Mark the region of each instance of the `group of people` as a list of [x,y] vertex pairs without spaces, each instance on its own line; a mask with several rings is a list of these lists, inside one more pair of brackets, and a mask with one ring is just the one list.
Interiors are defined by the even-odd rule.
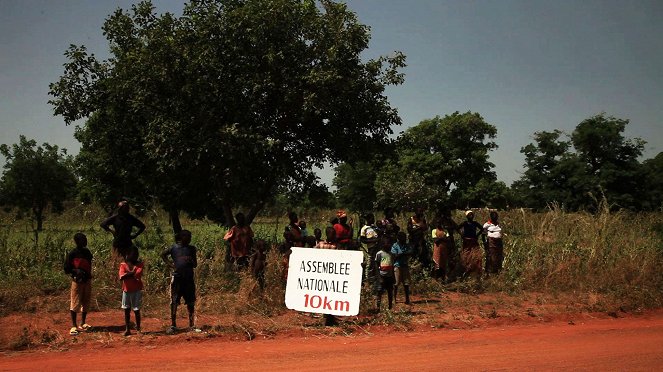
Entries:
[[[142,279],[144,265],[139,256],[138,248],[133,244],[133,240],[145,230],[145,225],[137,218],[130,214],[130,206],[125,200],[118,203],[118,212],[101,223],[101,228],[113,234],[113,255],[120,259],[118,274],[118,278],[122,285],[121,307],[124,312],[125,329],[124,336],[131,335],[131,327],[130,316],[133,309],[135,320],[135,331],[141,333],[141,313],[143,284]],[[172,268],[170,288],[171,300],[170,306],[171,314],[171,325],[165,333],[172,334],[177,330],[176,320],[177,308],[183,297],[187,307],[189,327],[193,332],[201,332],[194,324],[194,315],[196,296],[194,270],[197,266],[197,249],[191,243],[192,233],[187,230],[183,230],[175,235],[175,243],[161,253],[162,260]],[[92,328],[86,320],[90,305],[92,286],[92,264],[93,256],[87,246],[88,242],[85,234],[78,233],[74,235],[75,248],[67,255],[64,264],[64,272],[72,277],[70,293],[70,310],[72,326],[69,333],[75,335]],[[81,324],[77,322],[77,312],[81,312]]]
[[[394,217],[394,210],[386,208],[383,219],[376,222],[374,214],[367,214],[357,240],[353,238],[353,221],[340,209],[325,230],[325,239],[322,238],[322,231],[317,227],[310,236],[305,221],[300,221],[295,211],[288,214],[289,222],[283,233],[284,243],[279,247],[283,257],[283,278],[287,280],[289,254],[292,247],[306,247],[322,249],[362,249],[366,256],[364,280],[375,290],[377,312],[381,309],[383,294],[387,293],[389,310],[396,301],[399,286],[403,288],[405,304],[410,304],[410,277],[409,263],[411,258],[419,261],[423,268],[430,268],[432,277],[442,280],[450,280],[460,270],[462,276],[480,276],[483,270],[482,263],[485,255],[485,273],[497,273],[502,269],[503,255],[502,231],[497,212],[490,212],[490,219],[482,225],[475,221],[472,210],[465,212],[466,220],[459,224],[454,223],[449,210],[438,212],[431,230],[421,208],[408,219],[406,231],[401,231]],[[120,201],[117,214],[103,221],[100,226],[113,235],[113,253],[120,259],[118,277],[122,284],[122,307],[124,314],[126,336],[131,334],[130,314],[134,312],[136,332],[141,332],[142,278],[144,266],[133,240],[145,230],[145,225],[130,213],[130,205],[125,201]],[[175,243],[161,253],[162,260],[172,268],[170,288],[171,325],[166,332],[172,335],[177,329],[177,308],[182,297],[187,307],[189,327],[193,332],[201,332],[195,325],[194,317],[196,296],[194,270],[197,266],[197,249],[191,244],[192,234],[187,229],[176,234]],[[74,239],[76,248],[68,254],[64,264],[64,271],[72,277],[70,296],[71,336],[91,328],[86,319],[90,304],[93,255],[87,247],[87,237],[82,233],[76,233]],[[264,285],[264,273],[266,262],[266,243],[261,240],[254,241],[254,234],[244,215],[239,212],[235,217],[235,224],[223,237],[229,244],[227,259],[237,269],[250,269],[262,289]],[[457,250],[454,237],[456,233],[460,234],[462,241],[460,255]],[[431,253],[426,235],[430,229],[433,249]],[[325,325],[334,324],[333,316],[325,316]],[[81,312],[81,324],[77,322],[77,312]],[[480,249],[479,238],[485,247]]]

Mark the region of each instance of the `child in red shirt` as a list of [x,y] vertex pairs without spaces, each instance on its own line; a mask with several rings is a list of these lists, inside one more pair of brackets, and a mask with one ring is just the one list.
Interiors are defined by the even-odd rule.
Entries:
[[130,315],[132,308],[134,312],[136,324],[136,332],[141,333],[141,322],[140,309],[142,302],[142,294],[143,284],[141,279],[144,265],[138,258],[139,254],[137,249],[134,245],[129,251],[120,265],[119,272],[119,279],[121,280],[123,292],[122,299],[122,309],[124,309],[125,324],[126,328],[124,334],[126,336],[130,335]]

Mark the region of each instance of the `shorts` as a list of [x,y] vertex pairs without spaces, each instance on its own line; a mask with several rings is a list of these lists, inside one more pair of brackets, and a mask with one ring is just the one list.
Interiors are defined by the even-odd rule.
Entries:
[[70,310],[76,312],[87,312],[89,311],[91,296],[91,280],[84,282],[76,283],[78,282],[72,282],[71,286],[70,295]]
[[411,280],[410,272],[408,266],[396,266],[398,267],[394,267],[395,281],[396,286],[397,285],[401,284],[405,285],[409,285]]
[[195,283],[193,279],[186,279],[179,277],[171,276],[171,304],[179,304],[181,298],[184,298],[185,303],[188,305],[193,305],[196,299],[195,292]]
[[378,285],[379,283],[378,289],[378,293],[381,293],[385,291],[389,291],[393,290],[394,282],[395,284],[395,277],[392,275],[388,276],[382,275],[380,275]]
[[142,304],[142,290],[131,292],[124,292],[123,290],[122,297],[122,302],[121,309],[131,309],[135,311],[139,311]]

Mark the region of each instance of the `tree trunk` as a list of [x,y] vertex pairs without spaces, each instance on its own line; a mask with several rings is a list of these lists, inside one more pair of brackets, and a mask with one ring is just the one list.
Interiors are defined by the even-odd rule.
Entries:
[[169,211],[169,216],[171,224],[174,234],[177,234],[182,231],[182,226],[179,217],[179,211],[174,208]]
[[232,210],[231,204],[227,201],[226,200],[223,204],[223,210],[225,218],[225,226],[227,227],[231,227],[235,225],[235,222]]

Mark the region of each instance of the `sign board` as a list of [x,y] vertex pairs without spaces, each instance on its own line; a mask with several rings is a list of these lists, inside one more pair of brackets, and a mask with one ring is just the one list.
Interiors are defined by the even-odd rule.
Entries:
[[285,303],[289,309],[306,312],[320,313],[343,316],[350,316],[359,314],[360,297],[361,293],[363,252],[359,251],[336,250],[293,247],[289,260],[288,276],[285,297]]

